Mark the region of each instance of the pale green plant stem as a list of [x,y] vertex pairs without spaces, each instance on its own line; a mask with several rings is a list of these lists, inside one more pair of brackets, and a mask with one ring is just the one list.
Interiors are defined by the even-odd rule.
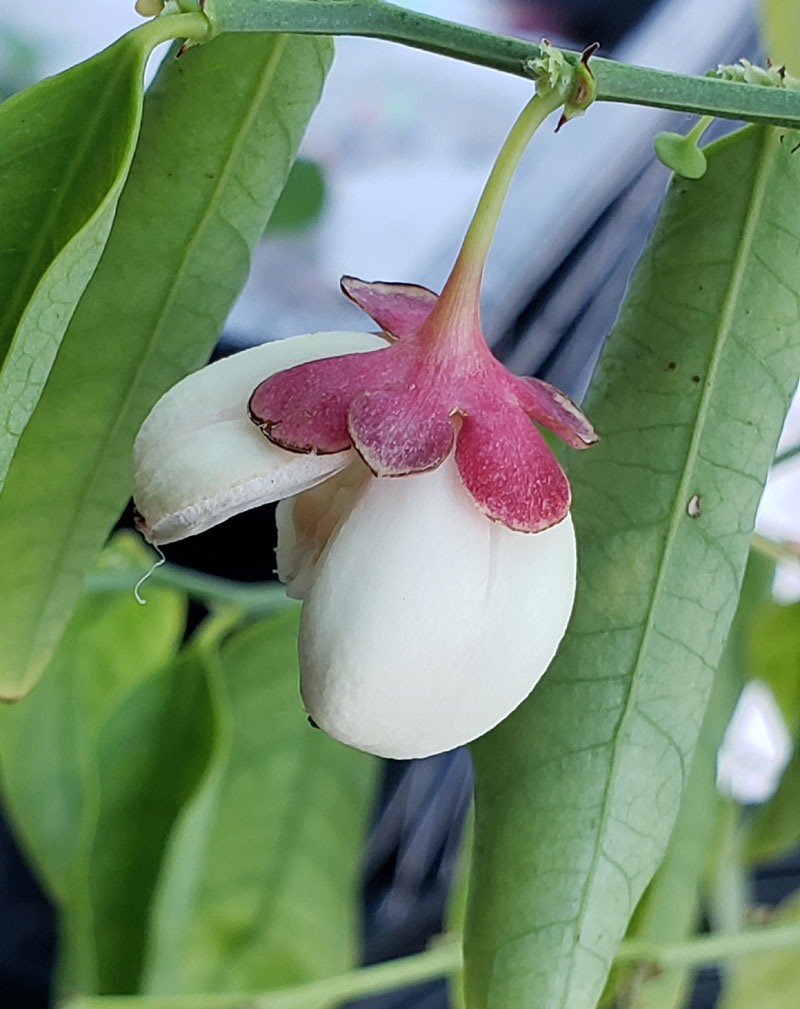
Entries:
[[[365,36],[388,40],[526,77],[531,77],[529,62],[540,55],[540,46],[525,40],[494,34],[413,11],[377,0],[206,0],[205,10],[214,31],[278,31],[298,33]],[[597,84],[597,99],[650,106],[791,127],[800,127],[800,92],[637,67],[602,58],[593,58],[591,64]],[[564,50],[564,56],[574,65],[581,54]]]
[[707,115],[700,118],[698,121],[687,134],[687,139],[689,139],[695,144],[699,143],[700,140],[705,132],[713,121],[714,117],[709,115]]
[[211,28],[208,19],[200,13],[183,13],[156,17],[135,29],[137,33],[146,38],[151,49],[163,42],[178,39],[188,39],[199,42],[208,39],[211,34]]
[[719,826],[716,858],[714,862],[710,896],[710,913],[715,930],[725,934],[741,932],[745,923],[748,904],[748,887],[742,852],[741,806],[731,799],[722,800],[719,816]]
[[[465,236],[455,264],[431,316],[441,320],[447,316],[458,317],[473,316],[477,321],[479,309],[480,281],[502,207],[514,173],[525,150],[534,133],[546,118],[565,102],[565,93],[554,87],[551,91],[533,96],[516,119],[494,163]],[[464,332],[470,332],[469,318],[464,318]],[[437,325],[433,331],[454,328]]]
[[800,949],[800,922],[794,924],[744,930],[732,933],[714,933],[694,937],[681,942],[661,945],[635,939],[624,940],[616,957],[617,961],[640,961],[650,963],[659,968],[678,967],[694,967],[754,954],[790,949]]
[[158,996],[106,996],[77,998],[66,1003],[62,1009],[305,1009],[310,1005],[323,1009],[362,995],[375,994],[410,984],[455,973],[461,966],[461,942],[447,940],[422,953],[354,970],[331,978],[259,994],[247,993]]
[[[114,996],[78,997],[63,1004],[61,1009],[303,1009],[312,1004],[321,1009],[334,1006],[344,1000],[394,989],[402,986],[456,973],[461,969],[461,942],[448,939],[422,953],[351,971],[341,975],[289,988],[259,993],[237,993],[155,996]],[[645,962],[661,968],[698,966],[752,954],[796,948],[800,950],[800,923],[725,933],[698,936],[676,943],[661,944],[628,938],[621,943],[616,958],[618,962]]]
[[500,213],[513,176],[521,158],[534,133],[547,117],[564,103],[565,96],[555,89],[549,93],[533,95],[514,123],[494,163],[465,236],[453,273],[459,272],[459,267],[467,273],[471,269],[482,269],[490,248]]
[[110,566],[92,572],[86,577],[85,590],[96,592],[133,590],[143,576],[149,575],[142,588],[145,598],[148,585],[162,585],[171,587],[212,604],[233,605],[250,612],[273,611],[291,604],[282,585],[274,582],[244,583],[195,571],[181,566],[168,563],[151,569],[151,565],[131,565],[123,567]]

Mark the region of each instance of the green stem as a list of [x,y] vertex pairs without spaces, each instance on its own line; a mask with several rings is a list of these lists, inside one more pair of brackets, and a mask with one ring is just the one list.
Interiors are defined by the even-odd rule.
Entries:
[[188,39],[199,42],[207,40],[212,34],[210,22],[202,13],[182,13],[156,17],[139,26],[135,31],[147,39],[148,45],[153,48],[163,42],[178,39]]
[[521,158],[530,140],[537,129],[547,117],[564,103],[564,96],[555,89],[549,93],[532,97],[514,123],[494,163],[465,236],[453,271],[454,275],[464,272],[466,281],[475,281],[474,272],[478,272],[478,281],[490,248],[500,213],[511,181]]
[[[312,1004],[319,1009],[328,1009],[345,1000],[391,990],[410,984],[457,973],[461,968],[460,941],[447,940],[422,953],[355,970],[323,980],[257,994],[240,993],[151,996],[126,995],[77,997],[63,1004],[62,1009],[303,1009]],[[656,943],[635,939],[623,939],[616,957],[616,962],[645,962],[660,968],[697,966],[758,953],[800,948],[800,923],[740,931],[732,934],[719,933],[694,937],[677,943]]]
[[[215,31],[283,31],[304,34],[354,35],[385,39],[529,78],[529,61],[540,56],[540,47],[531,42],[476,29],[375,0],[206,0],[205,12]],[[637,67],[602,58],[593,58],[591,64],[597,84],[597,99],[664,108],[791,127],[800,127],[800,92]],[[565,58],[575,64],[581,56],[577,52],[564,51]]]
[[696,145],[700,140],[705,132],[713,121],[714,117],[709,115],[707,115],[700,118],[696,124],[692,128],[687,135],[687,139],[690,139],[692,143]]
[[533,96],[516,119],[494,163],[468,228],[456,261],[438,300],[424,328],[439,343],[446,333],[447,344],[452,350],[454,342],[466,348],[480,331],[479,312],[481,278],[503,203],[516,168],[533,134],[548,115],[564,104],[564,95],[558,87],[547,92]]
[[748,955],[790,949],[800,949],[800,923],[738,931],[734,933],[715,933],[695,937],[682,942],[662,945],[634,939],[624,940],[616,957],[617,961],[640,961],[650,963],[659,968],[699,966]]
[[745,922],[748,903],[748,884],[742,856],[742,840],[741,807],[731,799],[721,800],[718,834],[716,840],[717,854],[714,867],[710,899],[710,914],[715,930],[724,933],[731,934],[741,932]]
[[66,1003],[62,1009],[305,1009],[312,1004],[317,1009],[327,1009],[349,999],[390,990],[410,984],[455,973],[461,966],[461,943],[448,941],[422,953],[351,971],[337,976],[292,987],[259,994],[245,993],[155,996],[106,996],[77,998]]
[[292,601],[287,599],[284,587],[274,582],[256,583],[241,583],[195,571],[169,563],[150,570],[150,565],[102,568],[88,575],[85,584],[87,590],[96,592],[133,590],[138,581],[150,572],[143,588],[144,596],[147,584],[171,586],[209,603],[238,606],[248,612],[272,611],[289,605]]

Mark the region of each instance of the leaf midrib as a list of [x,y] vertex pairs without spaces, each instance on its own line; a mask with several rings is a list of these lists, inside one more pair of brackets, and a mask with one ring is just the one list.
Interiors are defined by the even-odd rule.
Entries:
[[187,245],[180,267],[176,270],[174,280],[166,295],[144,352],[113,423],[109,427],[100,444],[95,465],[73,512],[74,518],[52,568],[58,574],[47,584],[51,587],[37,613],[24,667],[29,674],[32,659],[39,651],[43,628],[48,622],[45,618],[50,602],[58,592],[65,558],[75,539],[77,517],[83,514],[88,499],[94,487],[97,472],[106,457],[109,445],[116,436],[139,382],[141,374],[151,357],[166,316],[175,299],[177,290],[184,276],[200,238],[221,201],[220,195],[224,190],[238,160],[246,138],[273,80],[289,36],[278,35],[274,37],[274,46],[266,62],[263,74],[246,118],[222,170],[212,196],[191,239]]
[[[685,508],[705,428],[705,421],[715,394],[715,377],[732,328],[748,258],[763,201],[767,191],[767,177],[777,154],[776,146],[770,143],[772,131],[764,126],[762,149],[754,179],[752,194],[744,219],[739,246],[725,297],[722,304],[706,382],[699,400],[695,423],[672,512],[652,594],[653,601],[659,600],[670,562],[679,526],[685,516]],[[620,729],[635,709],[638,686],[637,671],[642,663],[655,625],[655,615],[660,606],[655,603],[649,608],[640,643],[631,672],[623,710],[614,735],[613,753],[602,801],[602,812],[591,864],[575,921],[576,927],[561,1002],[562,1009],[570,1009],[569,1001],[576,960],[573,952],[580,946],[579,938],[589,896],[596,873],[610,814],[609,799],[615,779],[615,769],[620,758],[621,740]]]

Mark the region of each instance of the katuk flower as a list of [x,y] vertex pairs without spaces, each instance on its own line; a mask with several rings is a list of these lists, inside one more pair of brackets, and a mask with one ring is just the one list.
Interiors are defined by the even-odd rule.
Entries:
[[135,499],[142,533],[160,545],[200,531],[260,502],[279,500],[277,563],[290,595],[303,600],[299,633],[300,690],[311,721],[344,742],[379,755],[398,758],[423,757],[470,741],[497,724],[527,696],[548,666],[567,625],[574,597],[576,560],[568,481],[533,422],[547,427],[570,445],[581,449],[596,440],[590,424],[571,400],[545,382],[512,375],[494,358],[483,339],[479,319],[479,287],[485,256],[510,172],[534,126],[560,103],[533,98],[502,150],[450,278],[440,297],[421,287],[343,279],[341,288],[381,327],[381,333],[315,333],[261,346],[216,363],[180,382],[157,403],[141,430],[134,449]]

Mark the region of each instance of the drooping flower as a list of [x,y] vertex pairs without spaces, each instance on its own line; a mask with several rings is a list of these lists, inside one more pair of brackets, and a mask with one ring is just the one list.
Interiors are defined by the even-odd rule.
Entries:
[[140,431],[134,450],[135,496],[141,530],[152,543],[163,544],[199,532],[255,504],[278,500],[278,572],[290,595],[303,600],[299,636],[301,695],[312,721],[340,740],[381,756],[403,758],[426,756],[472,740],[498,723],[524,699],[548,667],[568,622],[575,588],[575,547],[567,479],[533,422],[537,421],[576,448],[596,440],[591,426],[571,400],[545,382],[512,375],[492,356],[481,334],[478,301],[483,264],[510,172],[535,125],[564,100],[561,94],[532,100],[503,148],[451,275],[440,297],[419,286],[342,279],[343,291],[377,322],[383,333],[312,333],[245,351],[191,375],[161,397]]

